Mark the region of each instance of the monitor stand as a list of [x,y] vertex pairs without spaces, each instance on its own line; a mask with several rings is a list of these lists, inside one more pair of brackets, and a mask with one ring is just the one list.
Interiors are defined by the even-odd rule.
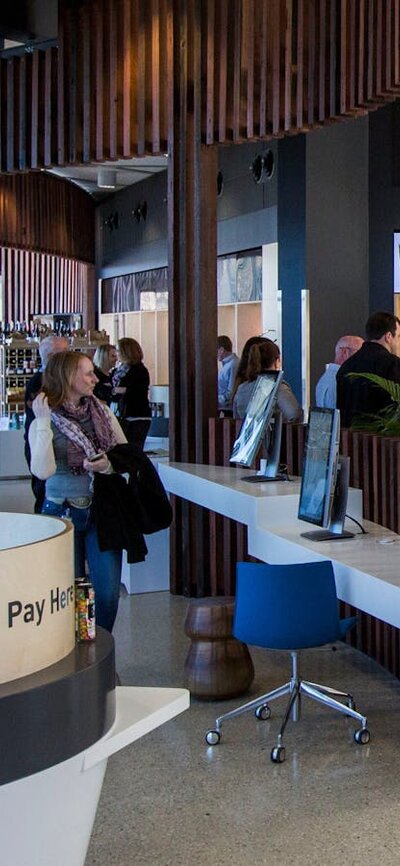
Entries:
[[256,483],[284,481],[289,481],[288,475],[279,472],[279,466],[281,446],[282,428],[282,413],[277,409],[274,413],[274,423],[265,435],[265,447],[268,458],[260,460],[260,469],[258,473],[242,477],[241,480],[252,483]]
[[343,529],[346,515],[350,468],[350,458],[339,454],[338,463],[338,470],[332,506],[330,523],[327,529],[315,530],[309,532],[301,533],[301,537],[315,541],[331,541],[351,539],[355,537],[355,534]]
[[354,538],[354,534],[346,530],[342,530],[341,532],[335,532],[327,529],[325,530],[318,530],[302,533],[301,532],[301,537],[315,541],[326,541],[343,540],[347,539]]
[[288,476],[283,474],[278,474],[274,476],[269,477],[263,474],[254,474],[256,475],[245,476],[241,477],[241,480],[252,483],[276,482],[281,481],[289,481]]

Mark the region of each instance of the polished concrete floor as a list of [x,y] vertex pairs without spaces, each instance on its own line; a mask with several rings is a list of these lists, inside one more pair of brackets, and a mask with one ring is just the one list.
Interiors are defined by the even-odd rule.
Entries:
[[[240,701],[204,702],[192,699],[191,709],[110,758],[85,866],[279,866],[357,866],[400,863],[400,791],[400,683],[366,657],[339,643],[334,650],[330,647],[303,653],[301,668],[306,678],[353,691],[358,708],[366,713],[372,741],[364,747],[353,742],[354,725],[350,719],[304,700],[300,722],[290,722],[285,739],[286,762],[277,766],[270,761],[283,701],[274,703],[270,721],[257,721],[252,713],[226,723],[219,746],[208,747],[203,737],[216,716]],[[182,686],[184,661],[189,643],[182,628],[188,601],[165,592],[134,596],[122,595],[115,630],[117,668],[123,685]],[[287,680],[288,674],[287,654],[252,650],[256,673],[251,691],[252,697]],[[0,482],[0,509],[17,511],[29,508],[30,493]]]
[[[274,866],[279,864],[323,866],[398,864],[400,857],[399,787],[400,759],[400,684],[366,657],[340,643],[334,652],[331,647],[304,652],[301,667],[307,679],[353,690],[358,707],[368,715],[371,743],[361,747],[353,741],[354,723],[318,705],[303,701],[302,718],[298,723],[290,722],[286,738],[286,763],[273,765],[270,755],[283,701],[275,703],[271,720],[262,723],[251,713],[226,723],[219,746],[208,747],[203,736],[218,714],[239,701],[205,702],[193,700],[189,710],[110,759],[85,866],[195,866]],[[188,601],[165,592],[121,598],[115,633],[118,669],[123,684],[183,686],[183,666],[188,644],[182,628]],[[251,691],[254,696],[287,680],[287,654],[253,650],[256,675]]]

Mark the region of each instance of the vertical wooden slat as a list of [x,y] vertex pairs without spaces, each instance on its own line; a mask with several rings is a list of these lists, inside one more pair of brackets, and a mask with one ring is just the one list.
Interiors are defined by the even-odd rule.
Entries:
[[137,115],[137,129],[136,133],[137,153],[139,156],[145,154],[145,146],[146,136],[145,132],[146,126],[145,103],[146,89],[146,36],[145,19],[146,15],[145,6],[145,0],[138,0],[137,5],[138,9],[137,14],[137,49],[136,72],[136,93]]
[[103,64],[103,17],[98,9],[98,14],[95,14],[97,8],[95,4],[93,8],[92,25],[94,36],[94,75],[95,105],[95,116],[96,120],[95,127],[95,156],[96,160],[100,160],[104,159],[104,91]]
[[131,146],[131,111],[132,61],[131,42],[132,38],[131,29],[131,4],[130,0],[123,0],[123,21],[124,23],[122,32],[123,60],[122,83],[122,101],[123,105],[122,114],[122,153],[124,158],[129,157],[132,151]]
[[374,89],[377,96],[382,96],[382,72],[383,52],[382,39],[384,30],[383,25],[383,15],[382,0],[376,0],[376,23],[374,29],[376,37],[375,41],[376,47],[375,55],[376,54],[375,84]]
[[91,89],[92,85],[91,78],[91,51],[90,24],[87,6],[83,6],[80,11],[80,24],[82,48],[81,67],[82,65],[82,158],[84,162],[89,161],[91,157]]
[[297,31],[296,54],[296,66],[297,70],[296,87],[296,125],[300,130],[303,126],[304,120],[304,0],[298,0],[297,13]]
[[159,0],[151,0],[152,4],[152,20],[151,43],[151,65],[152,69],[151,80],[152,85],[151,90],[152,117],[151,136],[151,150],[155,153],[159,153],[160,149],[160,42],[160,11]]
[[364,104],[366,99],[365,78],[365,48],[366,17],[365,10],[365,0],[359,0],[358,19],[358,79],[357,98],[360,105]]
[[313,125],[315,118],[315,91],[316,87],[315,76],[316,37],[316,28],[315,7],[313,2],[308,9],[308,76],[307,87],[308,91],[307,110],[307,122],[309,126]]
[[268,90],[267,86],[268,64],[268,50],[267,27],[267,13],[268,11],[267,4],[263,3],[261,10],[260,50],[259,59],[260,73],[259,122],[260,126],[259,133],[261,138],[267,134],[267,96]]
[[346,101],[346,92],[348,68],[347,59],[348,46],[347,41],[347,0],[341,0],[340,7],[340,59],[340,110],[342,114],[345,114],[347,106]]
[[356,89],[355,85],[356,65],[356,15],[355,0],[349,0],[349,18],[348,25],[349,35],[348,58],[348,70],[347,93],[347,103],[346,110],[353,110],[356,104]]
[[397,86],[400,82],[400,0],[393,0],[394,23],[393,30],[393,67],[394,85]]
[[284,48],[284,76],[285,80],[284,93],[284,130],[289,131],[293,126],[292,117],[292,50],[293,28],[292,5],[292,0],[287,0],[286,5],[285,33]]
[[325,94],[326,82],[326,13],[326,0],[320,0],[319,29],[318,73],[318,121],[322,123],[325,119],[326,115]]
[[240,0],[232,0],[230,7],[232,18],[231,25],[233,29],[233,68],[232,91],[232,133],[234,141],[239,141],[240,137],[240,119],[241,97],[240,87],[241,79],[241,9]]
[[243,17],[243,22],[242,26],[243,32],[242,75],[243,83],[243,96],[246,100],[246,130],[245,137],[250,139],[254,137],[254,65],[255,61],[254,44],[254,0],[249,0],[245,5],[246,14]]
[[214,43],[217,54],[215,67],[218,77],[218,135],[217,140],[221,142],[225,141],[228,134],[229,124],[227,120],[227,101],[228,57],[228,0],[220,0],[217,6],[218,41]]
[[214,77],[215,49],[214,37],[215,33],[215,0],[207,0],[207,16],[206,20],[207,26],[206,51],[206,97],[205,101],[206,109],[206,113],[204,125],[207,144],[212,144],[214,140],[214,91],[215,81]]
[[369,0],[368,7],[367,30],[367,100],[372,100],[373,96],[374,76],[374,5],[374,0]]
[[111,159],[115,159],[117,155],[117,39],[116,16],[116,7],[114,3],[108,3],[108,38],[109,62],[108,110],[109,120],[107,154]]
[[329,70],[329,116],[334,117],[337,112],[336,94],[337,90],[336,82],[337,50],[336,27],[337,29],[337,5],[340,0],[330,0],[329,35],[330,33],[329,44],[330,49]]
[[14,156],[14,106],[16,101],[15,96],[14,63],[10,59],[7,64],[7,84],[6,95],[7,117],[7,152],[6,165],[7,171],[11,172],[15,169]]
[[64,67],[65,63],[64,42],[64,22],[62,16],[59,21],[59,36],[57,54],[57,83],[56,87],[57,99],[57,103],[55,115],[56,119],[57,161],[58,165],[63,165],[65,160],[65,127],[64,123],[65,113],[64,88]]
[[17,162],[19,170],[24,170],[27,166],[27,153],[26,149],[27,123],[26,88],[27,83],[26,68],[26,56],[18,58],[18,94],[17,109],[18,113],[17,117],[18,131],[18,149]]
[[272,46],[272,129],[273,135],[277,135],[280,130],[280,39],[280,30],[281,26],[280,11],[280,4],[279,0],[272,0],[271,5],[271,10],[273,17]]

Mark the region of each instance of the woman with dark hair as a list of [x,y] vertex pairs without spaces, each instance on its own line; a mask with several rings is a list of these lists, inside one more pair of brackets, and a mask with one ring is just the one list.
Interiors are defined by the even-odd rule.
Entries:
[[[246,413],[248,404],[252,394],[257,377],[263,373],[281,369],[281,359],[280,350],[276,343],[267,338],[263,338],[262,342],[253,342],[249,349],[246,373],[246,381],[242,381],[237,390],[233,402],[233,418],[244,418]],[[303,418],[303,411],[288,383],[282,380],[278,388],[276,404],[282,415],[282,420],[287,423],[294,422],[301,422]]]
[[113,389],[113,395],[118,399],[117,414],[129,442],[138,445],[142,450],[151,422],[151,411],[148,396],[150,381],[149,373],[143,362],[143,352],[139,343],[134,338],[121,338],[117,344],[119,363],[112,375]]
[[261,336],[251,336],[246,342],[242,350],[235,376],[232,392],[232,400],[235,395],[238,388],[242,383],[247,381],[247,370],[250,351],[253,345],[267,341],[269,338]]
[[117,363],[118,357],[116,347],[108,343],[103,343],[98,346],[94,355],[93,360],[95,374],[98,380],[94,389],[94,395],[110,406],[112,399],[112,379],[111,372]]
[[127,441],[117,420],[109,408],[92,395],[97,381],[91,358],[81,352],[64,351],[50,356],[43,374],[42,389],[33,401],[32,407],[35,417],[29,428],[29,441],[31,453],[31,471],[46,482],[42,513],[52,516],[69,516],[74,524],[75,554],[75,577],[84,577],[86,559],[90,577],[94,585],[96,597],[96,621],[111,632],[117,612],[121,573],[122,549],[100,549],[98,534],[93,515],[92,502],[97,474],[113,477],[113,468],[106,453]]

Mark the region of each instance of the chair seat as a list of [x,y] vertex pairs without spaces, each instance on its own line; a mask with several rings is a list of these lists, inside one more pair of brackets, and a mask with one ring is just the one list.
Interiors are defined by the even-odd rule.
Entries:
[[298,650],[319,647],[342,639],[357,621],[356,617],[339,618],[334,572],[331,561],[282,565],[271,565],[263,563],[237,563],[237,588],[233,632],[235,637],[250,644],[269,649],[288,650],[291,655],[291,676],[286,683],[218,717],[213,728],[206,733],[206,740],[209,745],[216,745],[221,740],[221,726],[225,722],[253,709],[258,719],[267,719],[271,714],[269,703],[288,694],[289,699],[275,745],[271,751],[271,760],[281,764],[285,758],[283,737],[289,718],[298,721],[300,714],[300,697],[303,695],[331,709],[354,719],[360,725],[354,734],[355,741],[360,744],[369,743],[370,736],[367,726],[367,717],[356,710],[354,699],[351,693],[304,680],[299,676]]

